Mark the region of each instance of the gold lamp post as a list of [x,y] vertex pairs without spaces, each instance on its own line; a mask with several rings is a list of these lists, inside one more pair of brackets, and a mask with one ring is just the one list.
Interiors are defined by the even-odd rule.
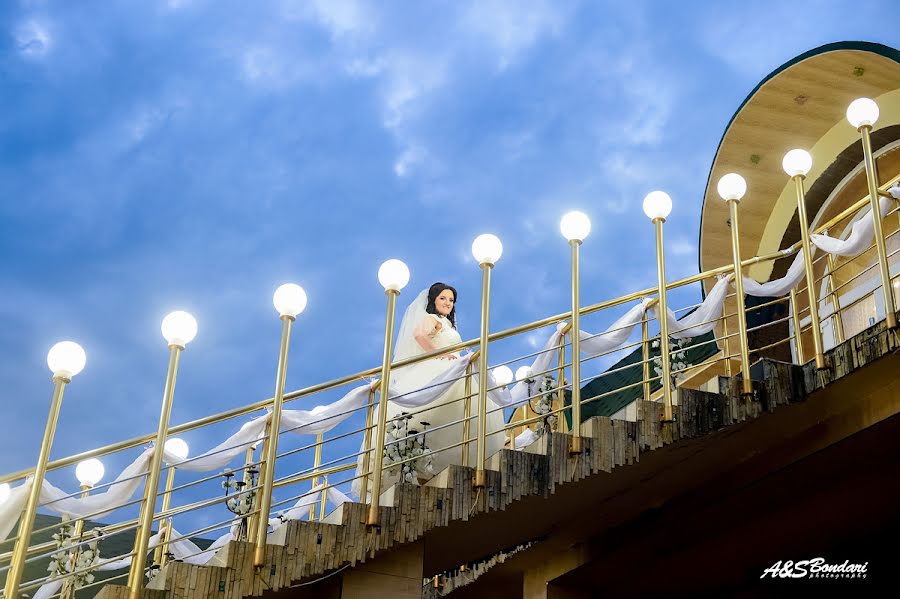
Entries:
[[570,454],[579,454],[582,450],[581,430],[580,363],[580,295],[579,252],[581,244],[591,230],[591,221],[583,212],[573,211],[564,215],[560,223],[561,234],[567,239],[571,248],[571,304],[572,316],[571,320],[572,342],[572,386],[571,390],[572,422]]
[[[189,454],[189,446],[185,441],[179,438],[168,438],[165,443],[165,452],[174,457],[173,463],[169,463],[167,475],[161,508],[162,512],[167,512],[171,505],[171,498],[176,468],[174,464],[186,460]],[[161,567],[165,564],[167,560],[166,555],[168,546],[170,542],[172,527],[169,522],[162,539],[154,553],[154,562]]]
[[660,334],[661,381],[664,403],[664,421],[673,421],[673,414],[670,367],[669,340],[668,332],[664,250],[663,241],[663,224],[670,213],[672,208],[672,200],[667,193],[660,191],[653,191],[646,195],[643,201],[643,211],[655,226],[658,282],[658,306]]
[[485,470],[486,454],[487,397],[488,385],[488,349],[490,285],[492,268],[502,254],[502,244],[498,237],[491,234],[482,234],[475,239],[472,245],[472,252],[482,271],[482,291],[480,344],[478,358],[479,381],[478,398],[478,425],[477,434],[476,467],[474,486],[480,489],[486,485],[486,474]]
[[25,565],[25,560],[30,542],[33,525],[55,431],[65,386],[84,368],[86,357],[84,350],[76,343],[69,341],[64,341],[54,345],[49,352],[47,358],[48,365],[53,375],[54,388],[51,400],[51,405],[38,458],[26,503],[19,521],[18,537],[12,555],[5,586],[5,597],[12,599],[18,597],[18,591]]
[[897,327],[896,309],[891,284],[891,279],[883,229],[878,188],[878,177],[873,155],[870,137],[871,130],[879,116],[879,109],[877,104],[869,98],[859,98],[851,103],[847,110],[847,119],[859,132],[861,136],[870,202],[873,218],[873,225],[881,279],[886,321],[887,327],[892,329]]
[[307,304],[307,295],[300,285],[289,283],[278,287],[273,296],[273,303],[280,316],[282,323],[282,329],[272,411],[267,427],[268,433],[264,442],[260,474],[261,486],[258,493],[259,501],[254,554],[254,568],[261,568],[265,563],[265,547],[267,538],[269,513],[271,509],[278,441],[283,404],[283,400],[291,327],[297,315],[303,311]]
[[382,264],[378,272],[378,280],[384,288],[388,299],[387,304],[381,378],[379,395],[377,435],[374,449],[371,492],[366,522],[368,526],[377,526],[379,522],[379,505],[382,483],[382,476],[389,391],[391,358],[393,351],[393,335],[396,300],[402,290],[409,281],[410,273],[405,263],[396,259],[390,259]]
[[793,180],[797,196],[798,214],[801,236],[801,243],[803,253],[809,305],[811,331],[813,339],[816,366],[819,370],[827,368],[823,352],[824,349],[818,312],[818,307],[814,273],[811,252],[811,247],[808,229],[809,225],[806,209],[803,180],[811,168],[813,159],[807,151],[800,149],[795,149],[788,152],[783,159],[783,169]]
[[752,381],[750,377],[750,365],[743,283],[739,242],[738,205],[747,190],[745,179],[736,173],[730,173],[723,176],[718,182],[717,189],[720,197],[728,203],[730,214],[730,222],[734,271],[734,283],[736,294],[737,315],[742,368],[742,396],[752,396]]
[[162,406],[153,453],[147,476],[143,501],[137,530],[128,582],[130,599],[141,599],[144,583],[144,574],[147,558],[148,547],[154,515],[161,468],[173,399],[180,353],[197,334],[197,324],[193,316],[183,311],[175,311],[166,316],[161,324],[162,335],[166,339],[170,352]]
[[[105,469],[101,461],[95,458],[81,461],[76,468],[76,476],[80,485],[82,498],[87,497],[92,489],[103,477]],[[74,578],[68,578],[64,582],[60,595],[60,599],[74,599],[76,590]],[[74,524],[73,538],[80,543],[84,530],[84,519],[80,518]],[[78,557],[82,549],[80,545],[73,550],[70,556],[73,571],[77,568]]]

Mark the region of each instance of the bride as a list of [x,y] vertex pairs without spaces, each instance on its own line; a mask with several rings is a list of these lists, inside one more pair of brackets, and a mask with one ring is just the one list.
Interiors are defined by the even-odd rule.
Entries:
[[[463,419],[465,406],[465,380],[454,381],[436,400],[417,408],[403,407],[390,400],[388,404],[388,422],[384,464],[386,468],[382,490],[401,479],[415,483],[426,480],[451,464],[461,464],[462,448],[458,444],[463,438]],[[439,282],[418,294],[405,311],[399,330],[393,358],[394,362],[438,351],[461,342],[456,322],[456,291],[452,286]],[[395,370],[391,374],[391,388],[399,400],[413,392],[425,388],[465,357],[456,352],[448,352]],[[498,432],[504,425],[503,411],[488,397],[487,437],[486,456],[490,456],[504,446],[505,435]],[[471,377],[471,415],[469,431],[468,466],[476,467],[478,396],[478,373]],[[421,446],[411,442],[391,444],[392,438],[399,439],[405,428],[407,436],[419,434],[408,441],[423,440],[429,451],[423,451]],[[413,456],[419,456],[405,470],[398,466],[390,469],[390,464]],[[373,431],[373,447],[379,433],[376,427]],[[353,483],[358,493],[359,477]],[[451,449],[441,450],[454,445]]]

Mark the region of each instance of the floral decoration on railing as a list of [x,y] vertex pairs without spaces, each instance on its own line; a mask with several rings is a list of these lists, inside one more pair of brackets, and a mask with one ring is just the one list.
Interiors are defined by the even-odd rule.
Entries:
[[[84,532],[80,535],[75,535],[75,524],[64,514],[58,532],[53,534],[52,538],[56,545],[57,551],[51,557],[50,563],[47,569],[51,577],[68,576],[76,589],[92,583],[94,579],[93,569],[96,565],[99,557],[98,543],[101,532],[93,530]],[[93,539],[85,545],[77,545],[88,538]],[[84,571],[72,574],[80,570]]]
[[418,484],[417,471],[421,471],[430,475],[434,474],[431,451],[426,442],[426,431],[429,423],[423,421],[419,423],[422,427],[422,432],[409,427],[412,415],[402,411],[401,414],[387,424],[385,440],[384,459],[385,465],[397,464],[387,470],[392,475],[399,475],[402,482]]

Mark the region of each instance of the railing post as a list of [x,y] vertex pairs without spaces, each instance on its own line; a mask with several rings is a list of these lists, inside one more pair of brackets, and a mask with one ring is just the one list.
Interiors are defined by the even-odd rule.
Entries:
[[663,228],[664,218],[653,218],[656,234],[656,245],[658,280],[658,307],[660,334],[661,384],[663,389],[664,409],[663,421],[671,422],[674,418],[673,411],[670,366],[669,339],[667,316],[667,309],[665,271],[665,262],[663,244]]
[[5,586],[5,597],[15,599],[18,595],[18,590],[25,565],[25,560],[30,542],[34,520],[46,471],[46,467],[55,432],[65,386],[72,378],[54,375],[54,390],[52,396],[50,410],[46,424],[38,459],[25,507],[19,520],[18,536],[11,559]]
[[377,433],[374,455],[374,463],[372,471],[372,490],[368,508],[367,521],[367,526],[377,526],[379,522],[379,503],[382,485],[383,463],[390,377],[396,299],[400,292],[399,289],[387,288],[385,292],[388,298],[387,305],[384,344],[380,390]]
[[[323,434],[319,433],[316,437],[316,442],[314,455],[313,474],[311,485],[314,489],[319,484],[318,472],[321,464],[321,458],[323,438]],[[316,519],[316,503],[310,504],[309,520],[312,521]],[[320,499],[324,507],[324,493],[320,493]]]
[[725,360],[725,375],[729,377],[733,376],[731,360],[731,353],[729,332],[727,322],[727,310],[723,302],[723,313],[722,320],[723,332]]
[[572,287],[571,291],[572,315],[572,376],[573,380],[571,392],[572,412],[572,426],[569,453],[573,455],[581,453],[582,449],[581,429],[580,364],[581,359],[580,352],[580,285],[579,262],[579,249],[582,241],[578,239],[573,239],[569,241],[571,248],[571,278]]
[[320,522],[324,520],[326,515],[326,506],[327,494],[328,478],[326,474],[323,478],[323,488],[320,495],[320,503],[319,516],[318,518]]
[[154,517],[161,468],[174,394],[175,385],[180,354],[185,347],[176,343],[169,343],[170,355],[164,394],[156,439],[154,443],[154,449],[146,478],[144,495],[139,523],[135,539],[134,550],[129,576],[129,599],[140,599],[144,585],[144,574],[147,558],[149,540]]
[[[74,577],[69,577],[64,580],[62,590],[60,594],[60,599],[74,599],[76,590]],[[79,544],[83,540],[84,526],[85,523],[83,518],[79,518],[74,524],[73,537]],[[73,570],[77,568],[78,557],[82,547],[80,545],[74,549],[70,558],[73,566]],[[81,487],[82,492],[81,495],[82,498],[89,496],[92,485],[82,484]]]
[[864,125],[857,128],[861,135],[868,189],[873,220],[873,226],[882,286],[886,324],[889,329],[897,328],[896,308],[894,300],[891,278],[881,215],[876,166],[873,156],[870,135],[873,125]]
[[478,420],[475,474],[474,486],[480,488],[486,486],[486,474],[485,469],[486,449],[487,407],[488,373],[489,308],[491,273],[494,264],[488,262],[484,262],[480,265],[482,270],[482,290],[480,352],[478,356],[479,379],[478,402]]
[[802,328],[799,312],[797,293],[795,289],[791,289],[790,294],[790,301],[792,313],[792,320],[794,327],[794,340],[798,363],[801,364],[805,364],[801,334]]
[[262,462],[260,476],[262,480],[257,495],[259,499],[259,506],[254,555],[254,568],[262,568],[265,564],[265,547],[267,538],[269,513],[271,509],[278,441],[283,405],[283,398],[291,329],[295,316],[288,314],[281,314],[282,330],[276,379],[276,384],[271,415],[268,425],[268,434],[265,440],[261,458]]
[[[556,397],[557,405],[551,408],[562,410],[565,404],[565,387],[564,382],[565,378],[566,346],[565,336],[572,328],[571,322],[567,322],[562,328],[558,351],[557,370],[557,382]],[[570,430],[567,425],[564,410],[560,414],[558,429],[559,432],[566,433]]]
[[649,318],[647,313],[645,312],[642,318],[641,328],[642,334],[642,342],[641,346],[642,352],[642,377],[643,401],[650,401],[652,392],[650,373],[650,349],[649,326]]
[[[241,539],[250,542],[256,538],[257,527],[260,520],[258,509],[259,503],[258,499],[259,493],[258,487],[254,494],[253,510],[246,520],[246,530],[242,532],[247,536]],[[247,447],[245,454],[245,458],[244,479],[248,487],[253,486],[253,477],[250,472],[253,467],[254,462],[255,444]],[[261,479],[261,470],[257,467],[257,474]],[[258,485],[259,477],[256,484]]]
[[470,360],[466,368],[465,373],[464,392],[465,396],[464,402],[462,434],[461,465],[465,467],[469,467],[469,439],[471,432],[471,412],[472,390],[472,361],[478,356],[473,356]]
[[792,178],[796,191],[801,238],[810,313],[810,324],[812,332],[816,366],[817,369],[826,369],[827,365],[825,361],[820,322],[818,311],[818,304],[808,227],[809,223],[806,210],[804,186],[803,181],[806,175],[794,175]]
[[362,469],[363,475],[361,483],[360,501],[366,502],[368,491],[372,452],[372,433],[374,417],[374,411],[375,403],[374,399],[376,390],[374,386],[370,388],[368,395],[368,405],[366,413],[366,427],[364,435],[364,446],[365,450],[362,461]]
[[730,213],[732,246],[734,270],[734,283],[736,295],[736,301],[742,369],[742,396],[752,396],[752,382],[750,373],[749,345],[746,320],[746,311],[744,297],[743,278],[741,270],[741,261],[739,239],[738,211],[737,206],[740,199],[728,199]]
[[[163,538],[157,547],[154,553],[154,563],[162,567],[166,561],[166,552],[171,539],[171,535],[172,525],[167,525]],[[169,464],[161,508],[162,513],[168,512],[171,504],[171,494],[174,483],[175,467]]]
[[836,286],[834,281],[835,263],[833,256],[827,253],[828,283],[828,289],[831,297],[832,311],[832,327],[834,334],[836,344],[841,344],[844,340],[844,334],[842,317],[839,297],[836,291]]

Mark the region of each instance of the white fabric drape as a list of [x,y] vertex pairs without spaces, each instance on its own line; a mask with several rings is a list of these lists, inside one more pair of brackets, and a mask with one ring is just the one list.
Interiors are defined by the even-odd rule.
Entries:
[[[724,302],[734,275],[728,275],[719,279],[701,305],[697,307],[694,311],[678,320],[672,310],[667,308],[667,321],[670,337],[680,339],[687,339],[708,333],[715,328],[717,323],[714,319],[721,315]],[[658,318],[658,305],[651,310],[654,317]]]
[[[834,255],[843,256],[855,256],[864,250],[872,241],[874,229],[872,212],[870,209],[866,214],[853,224],[850,233],[847,238],[842,240],[825,235],[815,234],[810,234],[812,257],[817,248]],[[764,283],[760,283],[748,277],[743,277],[745,294],[760,297],[779,297],[785,295],[798,284],[805,275],[804,264],[804,251],[800,249],[784,277]],[[879,206],[882,217],[889,212],[893,205],[890,199],[882,197],[879,200]],[[888,190],[894,199],[900,200],[900,186],[896,185]]]
[[[580,347],[582,353],[592,357],[616,348],[625,343],[629,338],[634,327],[642,320],[651,300],[646,298],[632,308],[628,312],[618,319],[603,333],[593,335],[584,331],[580,331]],[[570,332],[567,337],[571,336]]]
[[59,513],[67,514],[74,518],[100,518],[129,501],[138,487],[143,481],[142,474],[147,472],[154,448],[147,448],[133,462],[122,471],[113,484],[104,491],[85,497],[66,497],[66,493],[45,480],[43,484],[41,495],[41,504],[48,504],[46,508]]
[[30,489],[32,485],[32,479],[28,478],[21,486],[11,488],[7,500],[0,505],[0,541],[5,540],[11,531],[16,525],[27,500]]
[[539,438],[538,434],[529,428],[527,428],[515,438],[515,449],[520,450],[532,444]]
[[[273,531],[281,527],[285,523],[281,520],[300,520],[309,515],[310,507],[318,502],[324,484],[318,484],[300,498],[291,508],[283,512],[281,518],[269,518],[269,524]],[[336,508],[345,503],[352,502],[351,498],[335,487],[332,487],[327,490],[326,497],[326,501]]]
[[[562,336],[558,328],[548,339],[543,347],[541,352],[536,358],[530,367],[532,373],[542,373],[548,370],[553,362],[557,357]],[[530,386],[528,382],[523,380],[516,383],[510,391],[513,406],[525,402],[529,400],[531,395],[529,391]],[[546,374],[537,374],[538,380],[543,380]],[[538,386],[537,381],[534,386]]]
[[[143,475],[147,472],[154,449],[150,447],[144,450],[115,480],[105,491],[84,497],[66,497],[67,493],[45,480],[42,485],[40,504],[47,509],[76,518],[100,518],[129,501],[143,481]],[[270,413],[243,424],[240,430],[212,449],[194,458],[183,460],[167,451],[164,455],[165,461],[181,470],[197,472],[207,472],[222,469],[230,463],[263,435]],[[352,390],[339,400],[326,406],[318,406],[309,411],[303,410],[285,410],[282,414],[283,427],[299,434],[316,434],[330,430],[351,416],[353,408],[361,406],[368,395],[369,385],[363,385]],[[27,482],[11,489],[9,497],[0,507],[0,540],[5,540],[10,532],[16,525],[26,502],[31,482]]]
[[206,565],[214,556],[216,551],[235,538],[235,534],[240,524],[236,523],[229,531],[219,537],[206,549],[202,549],[187,538],[178,538],[182,536],[173,526],[171,538],[178,540],[173,541],[168,545],[167,550],[174,555],[174,559],[195,565]]
[[[874,236],[874,221],[872,211],[868,209],[868,212],[851,226],[851,232],[844,240],[820,234],[810,234],[810,241],[824,251],[837,256],[856,256],[870,245]],[[893,206],[894,202],[888,198],[879,197],[880,212],[882,217],[888,213]],[[895,187],[890,191],[900,193],[900,188]]]
[[[804,276],[805,272],[804,267],[804,253],[802,249],[797,254],[795,258],[784,277],[764,283],[760,283],[746,276],[743,277],[744,288],[745,294],[757,297],[780,297],[790,292],[801,280]],[[811,246],[811,252],[813,256],[815,253],[815,246]]]
[[283,410],[282,415],[282,430],[288,430],[297,434],[320,434],[330,430],[354,414],[353,410],[362,406],[367,401],[370,385],[366,384],[353,389],[336,402],[323,406],[317,406],[310,410]]
[[179,470],[197,472],[208,472],[224,468],[238,456],[244,453],[247,447],[256,442],[264,434],[265,426],[271,416],[265,415],[245,423],[241,429],[213,448],[197,457],[184,460],[169,452],[164,453],[165,463],[172,464]]
[[[464,376],[467,367],[475,354],[469,353],[454,361],[453,365],[439,375],[423,388],[404,394],[397,393],[392,384],[388,399],[402,407],[414,408],[424,406],[435,401],[444,393],[458,380]],[[489,391],[488,396],[497,406],[506,407],[513,405],[513,398],[505,387],[494,389],[497,385],[491,373],[488,372]],[[473,376],[477,375],[478,371],[477,366],[473,368]]]
[[[651,299],[644,299],[618,319],[604,332],[596,335],[580,330],[581,352],[589,356],[597,355],[615,348],[623,344],[630,336],[634,326],[642,320]],[[551,365],[557,357],[562,338],[561,330],[566,324],[561,322],[545,343],[541,351],[533,362],[530,368],[533,373],[543,373],[550,369]],[[530,399],[529,384],[524,380],[516,383],[510,391],[510,403],[507,407],[523,403]],[[538,379],[543,379],[547,374],[537,374]],[[536,382],[533,386],[540,386]]]

